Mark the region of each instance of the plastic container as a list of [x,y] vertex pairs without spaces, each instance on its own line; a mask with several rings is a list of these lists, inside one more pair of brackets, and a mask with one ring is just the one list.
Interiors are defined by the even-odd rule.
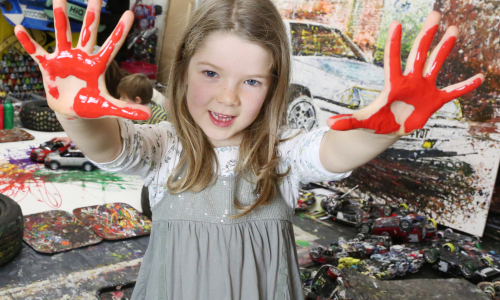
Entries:
[[4,111],[3,106],[0,102],[0,130],[3,130],[4,128],[3,109]]
[[5,104],[3,104],[4,108],[4,129],[13,129],[14,127],[14,113],[13,106],[11,102],[7,100]]
[[125,70],[132,74],[139,73],[141,73],[145,75],[151,80],[156,83],[157,77],[157,66],[153,64],[148,63],[139,61],[132,61],[130,62],[124,61],[122,62],[121,63],[121,67]]

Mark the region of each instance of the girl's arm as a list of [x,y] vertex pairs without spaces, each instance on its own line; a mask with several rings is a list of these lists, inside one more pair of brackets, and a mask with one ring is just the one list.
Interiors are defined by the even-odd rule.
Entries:
[[123,147],[122,140],[120,133],[120,129],[116,118],[89,119],[73,118],[56,112],[56,115],[63,128],[68,134],[75,145],[88,157],[94,162],[101,163],[113,161],[121,152]]
[[319,154],[322,165],[330,172],[345,172],[353,169],[369,161],[389,147],[401,137],[423,127],[429,118],[446,103],[467,93],[480,86],[484,79],[484,75],[478,74],[467,80],[447,87],[443,89],[438,89],[435,84],[436,78],[441,67],[452,48],[458,35],[458,30],[455,26],[449,27],[440,42],[427,59],[427,54],[441,18],[440,13],[433,11],[427,18],[411,49],[404,74],[401,70],[400,52],[401,26],[398,22],[394,22],[390,25],[384,56],[385,86],[376,99],[368,106],[350,115],[337,115],[330,118],[327,124],[333,129],[326,133],[321,143]]
[[71,31],[66,13],[67,9],[66,0],[54,0],[53,4],[55,24],[56,48],[54,53],[49,53],[29,36],[23,26],[16,26],[15,31],[17,37],[29,55],[39,64],[47,97],[48,104],[57,114],[58,119],[70,138],[88,157],[96,162],[106,162],[115,159],[123,148],[117,119],[102,117],[111,116],[137,120],[147,120],[150,116],[151,112],[148,107],[136,104],[131,104],[117,100],[110,96],[106,89],[105,82],[105,71],[125,40],[128,32],[132,25],[134,17],[133,13],[129,11],[123,15],[114,31],[97,54],[93,56],[93,50],[97,36],[102,0],[90,0],[88,4],[85,19],[77,46],[73,49],[71,39]]

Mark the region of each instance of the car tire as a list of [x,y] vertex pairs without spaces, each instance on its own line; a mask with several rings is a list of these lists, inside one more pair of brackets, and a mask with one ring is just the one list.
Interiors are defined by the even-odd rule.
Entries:
[[90,163],[84,163],[82,166],[85,171],[87,172],[91,172],[94,168],[94,166]]
[[51,170],[56,170],[60,168],[60,164],[57,162],[49,162],[49,166]]
[[439,240],[440,239],[444,238],[444,232],[443,231],[440,231],[436,232],[436,236]]
[[477,267],[471,262],[464,262],[460,267],[461,272],[464,277],[468,279],[472,279],[474,277],[474,273],[477,271]]
[[22,213],[21,207],[12,199],[4,195],[0,194],[0,266],[1,266],[12,260],[21,250],[23,241],[24,219]]
[[20,117],[22,125],[26,128],[38,131],[50,132],[63,131],[63,129],[61,125],[56,117],[55,113],[48,105],[47,100],[35,100],[27,103],[23,105],[20,113]]
[[302,94],[303,95],[299,95],[290,102],[288,106],[286,118],[286,122],[289,127],[293,129],[301,129],[307,132],[317,127],[317,112],[313,104],[310,96]]
[[439,256],[439,252],[435,249],[428,249],[424,251],[424,258],[427,263],[433,264],[438,260]]
[[390,217],[392,214],[392,209],[389,205],[385,205],[383,208],[383,212],[385,217]]
[[406,219],[402,219],[399,224],[400,230],[404,232],[411,232],[413,229],[412,222]]
[[363,241],[365,237],[366,236],[362,233],[358,233],[356,237],[359,241]]
[[152,215],[150,203],[149,198],[149,190],[147,186],[143,186],[141,193],[141,204],[142,210],[144,215],[151,219],[152,219]]
[[372,228],[371,224],[367,223],[363,223],[359,228],[359,232],[365,236],[369,235],[371,233],[372,229]]

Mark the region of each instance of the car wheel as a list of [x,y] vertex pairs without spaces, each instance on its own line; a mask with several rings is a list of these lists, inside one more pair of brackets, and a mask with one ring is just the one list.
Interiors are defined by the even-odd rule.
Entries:
[[12,199],[4,195],[0,194],[0,266],[1,266],[12,260],[20,251],[22,247],[23,241],[24,220],[20,206]]
[[307,132],[317,127],[317,114],[316,110],[311,101],[312,100],[309,96],[305,95],[299,95],[289,104],[286,117],[287,125],[291,128],[298,129],[302,129]]
[[387,205],[383,207],[384,216],[387,217],[391,216],[392,214],[392,208],[389,206]]
[[371,232],[371,224],[367,223],[363,223],[360,227],[359,232],[363,234],[365,236],[369,235]]
[[84,163],[86,164],[83,164],[83,169],[88,172],[92,171],[93,169],[93,168],[92,164],[88,163]]
[[439,256],[439,252],[435,249],[428,249],[424,251],[424,258],[426,262],[432,264],[436,262]]
[[473,263],[469,262],[466,262],[462,264],[461,268],[461,272],[464,277],[468,279],[470,279],[474,277],[474,273],[478,270],[477,269]]
[[401,221],[400,219],[400,229],[405,232],[409,232],[413,229],[410,221],[406,219],[402,219]]
[[444,232],[443,231],[440,231],[436,232],[436,236],[439,240],[440,239],[444,238]]
[[447,228],[446,230],[445,228],[445,232],[449,233],[453,233],[453,230],[451,228]]
[[365,235],[361,233],[357,233],[359,234],[355,237],[360,241],[363,241],[365,237]]
[[51,162],[49,163],[50,169],[55,170],[59,169],[60,165],[59,163],[55,162]]

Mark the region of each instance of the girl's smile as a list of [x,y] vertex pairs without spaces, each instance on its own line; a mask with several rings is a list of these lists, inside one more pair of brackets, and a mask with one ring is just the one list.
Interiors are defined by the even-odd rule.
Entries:
[[216,112],[209,111],[210,118],[213,124],[220,127],[226,127],[231,125],[234,121],[236,117],[235,116],[231,116],[215,113]]
[[209,35],[190,60],[187,77],[187,103],[189,111],[195,122],[200,126],[211,142],[214,147],[236,146],[240,144],[243,130],[249,126],[257,117],[266,98],[269,87],[271,58],[267,50],[259,45],[243,39],[234,34],[225,32],[216,32]]

